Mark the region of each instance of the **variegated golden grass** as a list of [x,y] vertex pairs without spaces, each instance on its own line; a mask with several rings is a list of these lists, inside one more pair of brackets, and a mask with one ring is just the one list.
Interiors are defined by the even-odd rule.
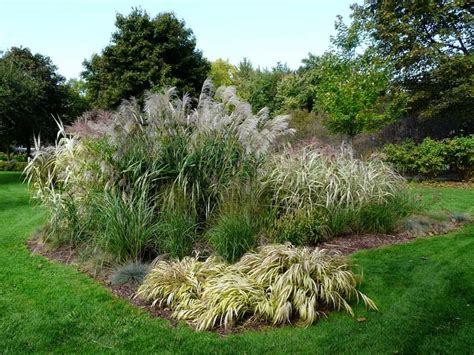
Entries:
[[154,263],[152,271],[148,275],[145,282],[141,286],[136,295],[146,300],[153,301],[153,305],[165,306],[176,310],[189,308],[201,295],[204,282],[208,279],[224,271],[226,266],[222,261],[214,257],[210,257],[205,261],[199,261],[194,257],[186,257],[180,260],[168,261],[161,260]]
[[350,265],[344,257],[321,249],[299,248],[288,245],[268,245],[260,248],[257,252],[244,255],[240,261],[232,265],[228,265],[214,258],[201,262],[193,258],[186,258],[180,261],[161,262],[151,271],[138,291],[136,295],[156,304],[165,305],[172,309],[174,318],[187,320],[198,330],[208,330],[218,326],[229,327],[242,320],[250,318],[261,319],[277,324],[294,322],[307,327],[324,314],[323,310],[328,309],[344,310],[353,315],[352,309],[349,303],[352,299],[362,300],[368,308],[376,309],[374,302],[364,294],[357,290],[358,276],[353,273]]

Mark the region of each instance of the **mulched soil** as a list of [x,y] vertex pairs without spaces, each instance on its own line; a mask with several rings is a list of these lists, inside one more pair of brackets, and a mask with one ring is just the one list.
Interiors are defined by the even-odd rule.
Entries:
[[174,327],[178,322],[171,317],[171,312],[165,309],[160,309],[157,307],[152,307],[140,299],[134,297],[139,285],[128,283],[121,285],[113,285],[110,280],[113,270],[109,269],[104,269],[100,272],[94,272],[82,266],[78,259],[74,249],[72,247],[64,246],[54,249],[48,248],[46,244],[41,240],[41,235],[37,234],[31,239],[27,243],[29,249],[32,253],[41,255],[52,261],[58,262],[75,267],[78,270],[87,274],[104,286],[110,289],[114,295],[115,295],[126,300],[135,306],[143,309],[149,312],[151,315],[168,319]]
[[[102,269],[98,274],[82,266],[73,248],[64,246],[53,250],[47,247],[45,243],[41,241],[41,235],[37,234],[27,242],[29,250],[33,253],[41,255],[50,260],[73,266],[80,271],[84,272],[106,287],[110,289],[114,295],[126,300],[133,305],[142,309],[148,312],[153,316],[160,317],[169,320],[171,326],[175,327],[178,322],[172,318],[170,310],[153,307],[139,298],[134,297],[138,285],[129,283],[121,285],[114,285],[109,281],[114,270],[108,269]],[[432,235],[436,235],[445,234],[449,231],[458,227],[459,223],[451,223],[433,231],[428,236],[418,237],[407,232],[392,235],[382,234],[345,235],[319,244],[318,247],[326,249],[346,255],[351,254],[359,250],[368,249],[375,249],[383,246],[407,243],[417,238],[423,238]],[[222,335],[241,332],[245,330],[261,330],[271,328],[276,328],[267,323],[250,319],[245,322],[230,329],[218,328],[217,332]]]
[[416,187],[422,186],[424,187],[437,188],[441,187],[442,188],[446,188],[467,189],[472,189],[474,186],[474,180],[470,181],[442,181],[430,180],[432,181],[426,180],[428,181],[414,181],[413,184]]
[[402,244],[415,239],[417,237],[409,233],[401,233],[399,234],[390,235],[384,234],[378,234],[348,235],[333,239],[319,244],[319,247],[331,250],[336,250],[345,255],[353,253],[359,250],[368,249],[372,249],[387,245]]

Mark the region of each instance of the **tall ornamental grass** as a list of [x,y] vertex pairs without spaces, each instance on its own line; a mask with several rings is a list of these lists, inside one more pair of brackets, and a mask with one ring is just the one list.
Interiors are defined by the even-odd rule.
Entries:
[[26,169],[27,178],[35,196],[51,212],[45,235],[52,244],[67,244],[90,251],[121,264],[127,261],[146,261],[164,253],[180,258],[190,255],[195,249],[220,255],[230,262],[238,261],[243,254],[267,242],[277,243],[290,242],[296,245],[314,244],[325,238],[349,232],[387,232],[397,228],[401,219],[411,211],[411,203],[405,195],[404,180],[379,160],[360,161],[345,152],[330,154],[311,146],[301,150],[281,149],[283,139],[294,132],[288,126],[288,116],[270,117],[267,108],[254,114],[250,105],[239,99],[234,88],[220,87],[215,93],[210,82],[206,82],[199,98],[195,101],[187,96],[178,98],[174,89],[147,95],[143,107],[134,99],[124,101],[114,114],[101,111],[80,117],[72,126],[64,128],[60,123],[56,146],[42,147],[38,138],[35,156],[29,162]]
[[[219,88],[214,95],[211,83],[206,82],[198,100],[194,101],[187,96],[178,98],[173,88],[158,94],[148,94],[142,108],[135,99],[124,101],[117,111],[111,115],[102,113],[79,119],[72,127],[60,128],[56,146],[43,148],[37,141],[37,152],[26,168],[27,178],[37,198],[49,209],[51,216],[47,234],[48,239],[56,243],[85,244],[109,254],[118,260],[152,258],[158,254],[167,253],[181,257],[191,252],[195,242],[208,243],[197,238],[216,223],[226,230],[231,223],[218,216],[221,206],[232,189],[238,191],[240,187],[251,185],[265,160],[280,138],[291,133],[287,116],[270,117],[267,108],[254,114],[249,104],[240,100],[232,88]],[[233,240],[240,244],[236,230]],[[251,248],[256,243],[245,243],[246,248]],[[222,245],[221,241],[213,238],[215,245]],[[258,230],[251,228],[250,233],[256,234]]]
[[[279,216],[271,229],[271,234],[280,242],[297,240],[306,245],[310,240],[318,241],[332,235],[337,235],[349,232],[392,232],[397,228],[399,221],[411,213],[416,206],[406,189],[405,180],[382,161],[375,159],[364,161],[353,158],[351,152],[346,149],[329,154],[313,146],[309,146],[297,151],[288,149],[271,157],[260,177],[261,183],[261,193],[268,196],[276,216]],[[300,234],[302,229],[308,231],[305,236]]]

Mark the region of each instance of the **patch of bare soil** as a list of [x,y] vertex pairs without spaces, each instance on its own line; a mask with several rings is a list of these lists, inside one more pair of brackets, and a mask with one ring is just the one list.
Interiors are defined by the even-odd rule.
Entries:
[[[51,249],[42,241],[41,234],[37,234],[27,242],[29,250],[34,254],[38,254],[43,256],[50,260],[73,266],[80,271],[84,272],[106,287],[111,290],[113,294],[148,312],[153,316],[160,317],[169,320],[171,327],[177,326],[177,321],[171,317],[171,311],[162,308],[154,307],[140,299],[134,297],[139,285],[130,283],[119,285],[113,285],[110,281],[113,271],[111,268],[104,268],[99,272],[95,272],[89,269],[83,264],[79,260],[74,249],[70,247],[65,246],[54,249]],[[371,249],[378,248],[382,246],[406,243],[420,237],[408,232],[390,235],[384,234],[373,234],[347,235],[331,239],[318,245],[319,247],[341,253],[347,255],[363,249]],[[245,322],[230,329],[218,328],[217,332],[224,335],[241,332],[247,330],[262,330],[275,327],[267,323],[252,319],[250,319]],[[450,223],[432,227],[425,237],[433,235],[442,235],[460,226],[460,223],[450,222]]]

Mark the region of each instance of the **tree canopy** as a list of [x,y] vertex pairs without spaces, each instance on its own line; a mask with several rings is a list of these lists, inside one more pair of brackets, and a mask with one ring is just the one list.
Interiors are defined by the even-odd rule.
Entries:
[[221,59],[217,59],[211,63],[211,68],[209,73],[209,77],[212,81],[215,87],[224,86],[229,86],[234,84],[236,80],[237,68],[226,60]]
[[256,111],[266,107],[272,112],[276,112],[280,107],[277,98],[277,91],[279,82],[285,77],[291,73],[291,71],[285,64],[279,63],[274,67],[270,69],[264,68],[254,68],[249,60],[245,59],[237,66],[235,85],[240,97],[251,104],[253,109]]
[[191,29],[186,27],[184,21],[180,20],[172,13],[162,13],[153,18],[145,11],[140,9],[135,9],[128,15],[117,14],[115,25],[117,29],[113,34],[111,43],[99,54],[94,54],[91,59],[84,62],[85,70],[82,75],[86,82],[87,92],[93,104],[98,107],[105,108],[115,108],[124,99],[132,97],[140,98],[146,90],[158,89],[167,86],[174,86],[182,93],[188,93],[194,96],[198,94],[207,76],[210,66],[200,51],[196,49],[196,39]]
[[405,96],[391,87],[389,70],[384,66],[377,66],[374,62],[368,61],[366,56],[360,56],[354,58],[336,55],[331,52],[321,57],[317,70],[319,71],[319,83],[316,90],[316,100],[317,108],[328,115],[325,124],[331,132],[344,134],[351,139],[359,133],[376,130],[399,118],[405,107]]
[[393,79],[401,84],[410,96],[410,115],[429,121],[427,125],[435,128],[429,135],[456,133],[473,133],[472,116],[474,109],[474,11],[470,1],[434,0],[430,1],[386,0],[372,2],[368,5],[353,5],[352,14],[353,22],[349,28],[352,38],[358,38],[357,33],[368,39],[366,45],[394,67],[397,72]]
[[69,99],[74,98],[74,93],[69,92],[65,84],[65,78],[58,74],[57,69],[49,57],[39,54],[34,54],[27,48],[13,47],[0,58],[0,136],[3,144],[7,149],[10,144],[23,144],[29,149],[34,134],[39,134],[45,139],[53,139],[56,133],[57,127],[53,117],[60,117],[66,123],[73,119],[82,109]]

